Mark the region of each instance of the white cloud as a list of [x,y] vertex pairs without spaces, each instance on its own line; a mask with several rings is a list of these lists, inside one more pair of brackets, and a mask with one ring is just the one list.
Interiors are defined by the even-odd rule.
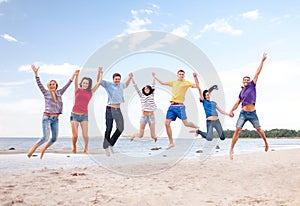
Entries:
[[131,10],[131,16],[132,20],[126,22],[127,27],[124,32],[126,34],[142,31],[146,31],[147,30],[146,27],[147,25],[151,25],[152,23],[151,19],[149,17],[154,14],[158,15],[159,6],[158,6],[154,4],[150,4],[150,8],[135,10]]
[[274,24],[280,24],[284,22],[284,20],[288,19],[292,16],[288,14],[281,16],[273,18],[272,20],[271,18],[271,23]]
[[250,11],[247,12],[242,14],[243,17],[247,19],[255,20],[259,18],[259,12],[256,8],[256,10]]
[[190,27],[192,23],[189,21],[186,22],[186,23],[175,29],[170,33],[177,35],[181,37],[185,37],[187,36],[190,29]]
[[[223,19],[219,19],[214,22],[210,24],[206,24],[202,30],[201,29],[200,33],[204,33],[213,30],[220,33],[228,34],[234,36],[238,36],[242,34],[243,32],[243,31],[238,29],[234,29],[228,22],[227,20]],[[196,36],[196,38],[198,37],[199,39],[199,36]]]
[[2,38],[10,42],[18,42],[18,40],[17,39],[10,35],[5,33],[6,34],[1,35]]
[[0,87],[0,97],[9,97],[9,96],[11,93],[11,89],[5,88]]
[[0,5],[2,3],[6,3],[10,1],[8,0],[0,0]]
[[141,9],[139,10],[141,14],[145,13],[149,15],[153,13],[153,10],[149,9]]
[[[51,64],[47,65],[47,64],[36,63],[35,65],[40,67],[39,72],[39,73],[52,74],[56,74],[60,75],[69,76],[76,70],[80,70],[81,68],[81,67],[77,65],[73,65],[68,63],[66,63],[59,65],[55,65]],[[31,65],[21,65],[18,70],[21,71],[32,72]]]
[[159,10],[161,8],[159,6],[155,4],[151,4],[151,5],[154,9]]
[[127,30],[126,28],[125,33],[132,33],[140,31],[144,31],[146,29],[143,27],[152,23],[150,19],[146,17],[143,18],[139,17],[139,14],[142,12],[135,10],[131,10],[132,20],[127,22],[126,21],[127,26]]
[[9,82],[0,82],[0,97],[9,97],[10,95],[14,93],[13,90],[16,87],[20,86],[25,85],[32,82],[32,80],[23,80],[25,81]]
[[11,82],[7,82],[3,83],[5,82],[0,82],[0,86],[1,86],[8,87],[6,86],[10,87],[23,85],[29,83],[33,81],[31,80],[26,80],[24,81]]

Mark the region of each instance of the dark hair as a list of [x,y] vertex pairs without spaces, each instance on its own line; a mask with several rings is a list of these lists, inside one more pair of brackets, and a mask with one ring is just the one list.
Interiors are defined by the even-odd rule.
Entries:
[[120,77],[121,79],[121,74],[117,73],[114,73],[113,75],[113,79],[116,77]]
[[185,71],[181,69],[177,71],[177,75],[180,71],[181,72],[185,73]]
[[[142,93],[147,96],[152,94],[153,93],[155,89],[153,89],[150,85],[146,85],[146,86],[142,88]],[[147,88],[151,91],[147,94],[146,92],[145,94],[145,88]]]
[[79,85],[81,87],[82,87],[82,83],[84,80],[88,80],[89,84],[87,89],[86,89],[89,93],[91,91],[92,85],[92,79],[88,77],[83,77]]
[[244,76],[243,79],[248,78],[249,80],[252,79],[248,76]]
[[207,95],[205,94],[210,92],[208,90],[204,90],[203,92],[203,96],[205,100],[207,98],[205,96]]

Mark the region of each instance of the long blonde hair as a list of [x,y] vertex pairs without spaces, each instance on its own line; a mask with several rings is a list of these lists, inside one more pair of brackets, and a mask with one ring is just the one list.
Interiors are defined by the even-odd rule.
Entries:
[[50,80],[47,84],[48,89],[51,93],[52,97],[56,103],[58,100],[58,99],[55,91],[54,92],[50,90],[50,83],[53,82],[57,85],[56,86],[55,90],[57,89],[58,87],[58,83],[54,80]]

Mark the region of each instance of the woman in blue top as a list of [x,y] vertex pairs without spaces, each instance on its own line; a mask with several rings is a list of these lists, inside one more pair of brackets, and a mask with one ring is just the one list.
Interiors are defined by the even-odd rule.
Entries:
[[207,132],[208,133],[200,131],[199,129],[191,131],[189,132],[196,133],[196,135],[200,134],[202,137],[209,141],[212,141],[213,137],[213,128],[215,128],[221,140],[225,140],[225,134],[223,130],[222,126],[219,120],[217,110],[222,114],[230,116],[229,113],[224,112],[217,104],[216,102],[210,100],[210,93],[213,89],[217,89],[216,85],[211,88],[208,90],[204,90],[203,93],[202,93],[197,76],[196,75],[195,80],[196,84],[198,85],[198,89],[200,97],[200,101],[201,103],[202,101],[206,116]]

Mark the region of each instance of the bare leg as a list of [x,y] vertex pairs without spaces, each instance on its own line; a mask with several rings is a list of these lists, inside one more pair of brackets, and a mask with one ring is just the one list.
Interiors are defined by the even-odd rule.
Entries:
[[77,151],[76,143],[77,143],[78,136],[73,136],[72,139],[72,144],[73,148],[72,149],[72,153],[76,153]]
[[88,149],[88,122],[86,121],[82,122],[81,121],[82,136],[83,134],[84,144],[84,153],[87,153]]
[[184,125],[184,126],[189,127],[196,129],[200,127],[198,125],[197,127],[194,123],[190,122],[186,121],[188,120],[182,120],[182,121]]
[[257,131],[261,137],[262,137],[265,144],[265,152],[267,152],[269,148],[266,137],[264,131],[260,128],[258,128]]
[[42,159],[45,152],[52,144],[46,143],[46,145],[42,148],[40,152],[41,152],[40,159]]
[[238,139],[239,135],[242,130],[242,128],[237,127],[232,138],[231,146],[230,149],[229,154],[231,161],[233,158],[233,150],[236,143]]
[[165,122],[166,131],[169,139],[169,144],[166,149],[168,149],[166,150],[170,149],[175,146],[173,141],[172,134],[172,130],[170,125],[172,121],[172,119],[166,119]]
[[195,130],[190,130],[189,133],[194,133],[196,138],[198,136],[197,129]]
[[143,138],[141,137],[143,137],[146,124],[141,123],[140,126],[139,133],[136,133],[132,135],[131,134],[130,141],[133,141],[135,137]]
[[72,152],[75,153],[77,152],[76,145],[78,137],[78,127],[79,123],[77,122],[72,121],[71,123],[72,133],[72,143],[73,149],[72,147]]
[[155,123],[151,124],[150,122],[149,125],[151,137],[154,141],[155,143],[157,140],[157,138],[155,132]]
[[29,151],[27,155],[28,157],[29,159],[38,147],[39,145],[38,144],[34,144]]

